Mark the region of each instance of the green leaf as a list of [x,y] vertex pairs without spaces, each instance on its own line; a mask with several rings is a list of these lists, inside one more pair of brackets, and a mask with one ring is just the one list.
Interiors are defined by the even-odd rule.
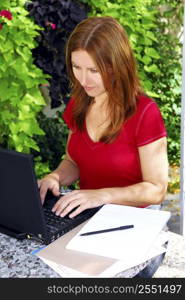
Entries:
[[145,55],[144,57],[143,55],[142,61],[143,61],[145,65],[149,65],[150,64],[152,60],[151,57]]
[[153,48],[149,47],[146,47],[145,50],[145,54],[153,58],[159,59],[160,57],[159,53]]
[[16,138],[16,136],[19,131],[19,125],[17,123],[13,122],[12,123],[11,122],[9,126],[10,132],[12,133],[12,137],[13,135],[15,140]]
[[26,145],[29,150],[31,148],[39,152],[40,150],[38,146],[34,140],[32,139],[28,139],[30,140],[26,140]]
[[21,132],[20,134],[16,135],[15,134],[11,135],[11,139],[13,142],[17,151],[28,153],[30,152],[30,148],[32,148],[36,150],[37,151],[39,151],[39,148],[36,143],[32,138]]
[[156,94],[157,93],[150,91],[152,90],[148,90],[147,92],[146,90],[147,95],[154,98],[160,98],[160,95]]
[[1,119],[2,120],[6,123],[13,119],[14,119],[14,113],[9,111],[9,110],[4,109],[3,112],[0,113]]
[[149,66],[144,66],[144,68],[147,72],[151,73],[149,72],[153,73],[157,74],[157,75],[161,73],[158,67],[156,66],[158,65],[153,64]]
[[8,51],[10,52],[4,52],[3,55],[4,60],[7,64],[8,65],[14,62],[15,60],[14,53],[13,55],[12,51]]
[[20,121],[19,124],[19,131],[22,132],[26,133],[28,136],[32,136],[33,134],[33,128],[32,124],[33,126],[32,122],[33,124],[32,120],[28,119],[23,120],[25,121]]
[[19,78],[21,75],[21,79],[22,78],[26,72],[27,75],[28,70],[28,66],[26,64],[21,58],[17,58],[15,62],[12,66],[13,69],[18,73],[19,73]]
[[22,100],[24,104],[29,104],[33,103],[39,105],[45,105],[45,101],[44,100],[38,91],[38,93],[35,92],[35,97],[32,95],[28,93],[26,93]]
[[29,62],[30,58],[30,50],[26,47],[16,47],[16,49],[15,49],[18,54],[22,57],[25,62]]
[[4,9],[8,7],[10,7],[10,0],[1,0],[1,8]]
[[177,105],[175,102],[172,106],[172,107],[175,112],[175,113],[180,115],[181,111],[181,108],[178,106]]
[[24,115],[25,117],[25,114],[29,114],[31,110],[31,109],[30,105],[22,103],[22,102],[21,100],[19,107],[20,109],[19,114],[21,111]]
[[145,43],[143,43],[147,46],[152,46],[153,43],[151,39],[148,39],[146,36],[144,39]]
[[11,95],[11,91],[9,83],[6,79],[1,79],[0,82],[0,101],[4,101],[8,99],[9,99],[10,95]]
[[136,44],[138,36],[137,38],[137,35],[133,34],[132,35],[131,33],[130,38],[131,42],[135,44]]
[[151,91],[152,89],[152,85],[151,81],[147,80],[144,80],[143,83],[144,87],[146,91]]
[[152,40],[157,42],[157,38],[155,37],[153,32],[151,31],[147,31],[146,34],[146,36]]
[[25,132],[23,133],[26,134],[31,137],[35,134],[44,135],[44,134],[43,130],[39,128],[38,123],[35,121],[37,120],[25,118],[26,119],[22,120],[18,119],[15,123],[12,123],[10,127],[13,134],[17,134],[21,132]]

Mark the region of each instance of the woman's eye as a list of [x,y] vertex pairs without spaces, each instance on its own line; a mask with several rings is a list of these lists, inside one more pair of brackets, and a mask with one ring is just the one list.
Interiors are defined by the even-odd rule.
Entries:
[[73,68],[78,69],[79,69],[79,67],[75,65],[72,65]]
[[98,71],[95,69],[91,69],[92,74],[93,73],[97,73]]

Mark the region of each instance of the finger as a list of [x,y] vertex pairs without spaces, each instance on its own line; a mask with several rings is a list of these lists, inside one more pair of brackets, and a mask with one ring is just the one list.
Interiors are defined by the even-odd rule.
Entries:
[[81,201],[80,199],[74,199],[74,200],[70,202],[65,202],[64,204],[62,198],[61,201],[57,207],[56,211],[55,212],[56,215],[61,215],[62,217],[66,216],[69,212],[77,206],[80,205]]
[[58,186],[54,186],[51,190],[53,194],[53,195],[58,196],[60,195],[59,186],[57,185]]
[[57,215],[69,205],[69,203],[70,203],[78,198],[77,197],[75,194],[76,193],[70,192],[68,193],[64,196],[61,197],[56,203],[53,207],[52,210],[52,212],[60,212],[58,213],[57,214]]
[[48,189],[41,186],[40,189],[40,196],[42,204],[44,203],[45,197]]
[[79,207],[81,203],[80,200],[76,200],[74,201],[65,208],[66,209],[61,210],[61,208],[59,208],[59,210],[57,212],[58,215],[60,215],[60,217],[64,217],[70,213],[71,211],[77,207]]
[[78,206],[70,215],[69,213],[69,218],[73,218],[80,214],[80,213],[86,209],[88,209],[82,205]]
[[52,212],[55,213],[57,210],[57,208],[58,210],[62,203],[62,197],[60,197],[57,202],[56,202],[52,208]]

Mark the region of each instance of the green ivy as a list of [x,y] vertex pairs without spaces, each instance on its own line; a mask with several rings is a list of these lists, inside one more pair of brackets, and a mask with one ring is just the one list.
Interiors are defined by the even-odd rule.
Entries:
[[157,26],[155,33],[158,42],[157,47],[160,54],[160,57],[158,61],[158,65],[161,71],[160,76],[156,77],[155,74],[151,77],[154,83],[154,90],[159,96],[159,104],[164,117],[168,133],[168,151],[169,161],[172,166],[172,164],[179,165],[180,163],[180,134],[181,112],[181,101],[182,79],[182,68],[181,64],[182,56],[182,43],[179,41],[182,33],[183,21],[183,1],[179,0],[153,0],[153,4],[158,10],[156,21]]
[[32,49],[36,47],[35,37],[39,35],[41,28],[35,24],[28,16],[28,13],[24,7],[26,0],[1,0],[0,7],[0,11],[7,10],[12,14],[12,19],[10,20],[4,17],[0,16],[0,24],[2,24],[0,28],[0,112],[0,144],[5,147],[14,149],[21,152],[30,153],[31,148],[39,152],[39,148],[33,137],[35,135],[44,135],[44,131],[40,128],[36,118],[38,112],[42,109],[45,104],[44,100],[39,89],[39,85],[47,83],[46,79],[48,76],[44,75],[42,71],[34,65],[32,57]]

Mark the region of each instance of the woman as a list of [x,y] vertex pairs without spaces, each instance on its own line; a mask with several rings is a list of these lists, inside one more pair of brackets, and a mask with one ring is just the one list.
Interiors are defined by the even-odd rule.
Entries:
[[145,95],[142,91],[138,77],[134,57],[126,34],[122,26],[114,19],[110,17],[91,17],[80,22],[70,35],[66,49],[66,63],[72,86],[72,97],[64,112],[63,117],[70,130],[66,150],[66,156],[57,169],[39,181],[40,193],[43,203],[47,190],[51,190],[54,195],[59,196],[59,186],[70,185],[79,179],[80,189],[68,193],[59,199],[53,208],[53,212],[62,217],[69,213],[69,217],[73,218],[87,208],[97,207],[109,203],[141,207],[160,204],[163,200],[167,189],[168,173],[166,130],[159,109],[154,101]]

